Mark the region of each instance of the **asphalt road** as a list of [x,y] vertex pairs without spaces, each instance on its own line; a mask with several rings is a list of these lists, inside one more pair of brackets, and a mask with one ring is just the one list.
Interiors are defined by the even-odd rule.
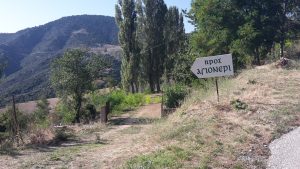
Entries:
[[300,128],[297,128],[291,132],[282,136],[282,137],[272,142],[269,147],[271,151],[271,155],[268,162],[268,169],[300,169]]

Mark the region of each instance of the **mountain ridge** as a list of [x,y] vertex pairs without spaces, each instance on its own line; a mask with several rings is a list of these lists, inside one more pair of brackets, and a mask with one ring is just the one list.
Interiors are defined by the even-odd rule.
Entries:
[[[54,96],[52,89],[50,88],[49,77],[49,69],[51,61],[57,56],[62,54],[65,50],[75,48],[84,48],[99,52],[106,55],[114,55],[114,58],[118,58],[121,50],[118,46],[118,28],[113,17],[98,15],[77,15],[66,17],[38,26],[21,30],[15,33],[0,33],[0,59],[8,61],[8,65],[5,71],[6,78],[0,83],[0,106],[8,102],[10,95],[15,95],[18,102],[26,101],[36,99],[39,95]],[[114,53],[109,53],[110,49],[114,49]]]

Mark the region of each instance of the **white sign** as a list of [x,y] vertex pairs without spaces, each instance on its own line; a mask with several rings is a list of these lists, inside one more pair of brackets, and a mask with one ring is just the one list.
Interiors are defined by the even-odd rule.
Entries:
[[232,59],[232,55],[230,54],[225,54],[227,55],[222,55],[206,57],[197,58],[192,67],[191,70],[198,78],[205,78],[214,77],[229,76],[234,75],[233,64]]

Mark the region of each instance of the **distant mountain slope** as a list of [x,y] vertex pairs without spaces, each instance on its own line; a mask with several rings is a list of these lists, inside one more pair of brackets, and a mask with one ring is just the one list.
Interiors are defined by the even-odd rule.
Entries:
[[117,59],[121,50],[118,46],[118,30],[113,17],[92,15],[82,15],[76,16],[65,17],[38,27],[30,28],[11,34],[0,34],[0,57],[4,57],[4,59],[8,61],[8,65],[5,71],[7,77],[0,85],[0,105],[6,102],[12,94],[16,95],[17,101],[26,101],[37,98],[40,94],[45,94],[49,96],[54,94],[49,87],[49,66],[52,60],[58,55],[63,53],[66,49],[73,48],[87,48],[101,53],[114,55]]

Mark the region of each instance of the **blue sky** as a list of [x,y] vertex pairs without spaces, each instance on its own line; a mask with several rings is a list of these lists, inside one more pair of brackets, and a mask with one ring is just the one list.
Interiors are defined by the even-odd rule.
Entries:
[[[32,27],[44,24],[51,21],[58,19],[64,16],[77,15],[86,14],[101,15],[114,16],[114,6],[117,0],[0,0],[0,33],[12,33],[21,30],[25,28]],[[168,6],[176,6],[180,9],[190,9],[191,0],[164,0]],[[193,30],[193,26],[187,23],[187,20],[185,20],[186,32],[190,32]]]

